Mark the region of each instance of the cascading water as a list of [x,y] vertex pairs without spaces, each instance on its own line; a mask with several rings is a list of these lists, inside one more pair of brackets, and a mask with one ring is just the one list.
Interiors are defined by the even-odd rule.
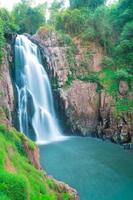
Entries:
[[17,89],[18,97],[18,108],[19,128],[21,132],[23,132],[30,137],[31,132],[35,133],[37,143],[43,143],[57,140],[62,138],[56,118],[54,109],[53,100],[50,83],[46,72],[41,63],[41,62],[37,45],[33,44],[26,36],[22,35],[18,35],[16,39],[15,46],[15,85]]

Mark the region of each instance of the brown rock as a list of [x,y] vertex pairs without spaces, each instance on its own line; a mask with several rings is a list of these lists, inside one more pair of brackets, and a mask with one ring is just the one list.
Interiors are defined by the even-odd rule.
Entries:
[[[98,86],[94,83],[84,83],[80,81],[74,81],[71,87],[61,94],[63,94],[62,97],[65,102],[64,105],[65,105],[66,113],[67,117],[68,115],[68,123],[70,123],[74,131],[78,130],[80,132],[84,135],[86,135],[96,131],[97,124],[98,120],[98,112],[99,96],[96,92],[96,87]],[[65,94],[65,99],[64,97]]]
[[65,182],[58,181],[51,176],[47,176],[48,179],[52,179],[57,186],[57,192],[62,193],[69,193],[72,197],[68,199],[71,200],[79,200],[79,196],[76,190],[71,187],[67,184],[63,183]]
[[13,110],[13,105],[14,97],[12,83],[10,75],[9,66],[8,55],[7,57],[8,52],[7,51],[3,49],[4,53],[3,60],[2,59],[2,64],[0,66],[0,107],[4,108],[4,109],[6,116],[10,122],[10,124],[12,120],[11,117],[11,113]]
[[63,86],[67,79],[68,74],[69,70],[69,65],[67,60],[66,53],[68,47],[67,46],[63,46],[60,44],[58,35],[54,32],[46,32],[48,33],[41,34],[37,34],[32,37],[29,38],[39,46],[42,53],[45,64],[47,63],[47,66],[49,74],[50,79],[56,78],[57,76],[59,86]]
[[129,133],[129,129],[127,125],[126,125],[122,126],[122,127],[120,135],[121,143],[127,143],[131,141],[131,138]]
[[120,81],[119,86],[119,91],[120,95],[125,96],[127,93],[129,89],[128,84],[128,83],[124,81]]
[[32,149],[29,147],[29,143],[27,139],[25,139],[23,140],[24,148],[30,161],[37,169],[41,169],[41,166],[39,160],[39,150],[37,146],[36,145],[34,149]]
[[5,159],[5,169],[10,172],[15,173],[16,173],[16,170],[13,164],[10,160],[8,156],[6,156]]

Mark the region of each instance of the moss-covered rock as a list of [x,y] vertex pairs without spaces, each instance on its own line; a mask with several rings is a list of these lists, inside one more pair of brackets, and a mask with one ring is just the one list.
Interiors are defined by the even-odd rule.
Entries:
[[47,177],[46,172],[42,171],[39,163],[39,153],[36,145],[27,138],[21,133],[16,131],[15,129],[10,127],[6,125],[0,125],[0,199],[3,200],[45,200],[68,199],[78,199],[77,193],[73,190],[71,188],[67,189],[66,185],[64,183],[64,187],[52,178]]

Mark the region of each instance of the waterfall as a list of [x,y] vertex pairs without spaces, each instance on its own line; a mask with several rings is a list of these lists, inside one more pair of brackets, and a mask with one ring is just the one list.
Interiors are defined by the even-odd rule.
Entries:
[[54,108],[53,99],[51,88],[47,73],[41,63],[39,51],[37,46],[29,40],[26,36],[22,35],[18,35],[15,42],[15,76],[14,80],[17,91],[18,101],[18,112],[19,126],[19,130],[24,133],[31,138],[31,135],[35,134],[35,139],[37,143],[45,143],[57,140],[63,137],[60,131],[57,121]]

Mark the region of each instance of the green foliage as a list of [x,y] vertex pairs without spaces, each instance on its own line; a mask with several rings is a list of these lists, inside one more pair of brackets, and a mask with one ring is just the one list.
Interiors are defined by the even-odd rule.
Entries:
[[68,74],[67,81],[65,82],[65,86],[71,86],[72,83],[75,79],[73,73],[70,71]]
[[132,69],[133,63],[133,21],[127,23],[126,24],[123,29],[122,33],[120,35],[119,44],[117,45],[115,50],[116,52],[117,63],[120,65],[126,66],[128,68],[129,72],[133,73],[133,67]]
[[122,69],[119,69],[115,72],[115,76],[118,81],[123,80],[130,82],[128,81],[132,80],[132,75],[129,74],[126,70]]
[[119,69],[115,71],[110,68],[111,69],[106,68],[102,70],[99,75],[100,82],[104,89],[111,95],[115,98],[115,100],[117,99],[119,88],[119,82],[122,80],[127,81],[128,85],[132,82],[133,78],[133,76],[129,74],[126,70],[122,69],[119,70]]
[[31,7],[30,3],[26,1],[21,1],[20,3],[16,4],[14,8],[13,9],[12,14],[13,18],[14,16],[15,22],[18,26],[19,27],[19,31],[17,32],[21,33],[28,32],[26,33],[34,34],[38,29],[41,26],[45,23],[44,10],[45,12],[45,4],[42,4],[36,7]]
[[122,114],[126,112],[131,113],[133,112],[133,101],[126,98],[122,99],[117,99],[115,106],[115,111],[116,109],[117,114]]
[[84,54],[83,58],[80,62],[80,67],[82,67],[86,69],[90,69],[89,68],[91,69],[91,66],[88,64],[91,60],[93,56],[93,52],[91,50],[87,50]]
[[114,61],[112,57],[104,56],[102,60],[102,64],[101,62],[103,68],[115,69],[115,65]]
[[[46,35],[48,35],[48,33],[51,33],[52,32],[55,31],[54,27],[48,24],[46,24],[46,25],[40,26],[37,32],[38,35],[40,36],[40,38],[44,39]],[[47,33],[47,34],[46,33]]]
[[54,0],[51,5],[50,8],[50,10],[55,11],[57,11],[62,8],[63,4],[64,6],[64,1],[62,0]]
[[98,73],[92,73],[87,76],[79,76],[78,79],[83,81],[88,82],[99,83],[99,78]]
[[15,24],[15,20],[13,16],[12,17],[11,13],[8,12],[5,8],[1,8],[0,11],[0,19],[2,20],[3,24],[3,32],[6,33],[17,31],[18,31],[18,26],[19,25]]
[[123,30],[123,28],[126,24],[127,23],[128,23],[133,20],[132,12],[133,8],[133,1],[129,0],[120,0],[116,5],[112,7],[110,15],[111,21],[112,25],[113,23],[113,28],[116,30],[113,30],[120,34]]
[[125,68],[131,73],[133,73],[133,67],[132,69],[133,61],[133,17],[132,13],[133,9],[133,1],[127,0],[121,0],[114,8],[113,6],[110,12],[110,23],[112,23],[114,34],[115,32],[115,38],[114,59],[116,63],[116,65],[120,68]]
[[104,4],[104,0],[70,0],[70,6],[73,8],[88,7],[92,9],[94,9],[99,6],[103,4]]
[[72,36],[79,36],[83,41],[87,41],[87,40],[91,41],[95,41],[96,40],[103,46],[105,51],[107,52],[111,51],[112,47],[112,31],[109,19],[108,8],[104,6],[103,6],[96,8],[95,12],[93,12],[88,8],[76,9],[72,9],[62,10],[57,13],[56,14],[55,18],[54,23],[56,30],[60,30],[65,33],[69,34]]
[[104,6],[100,6],[102,7],[99,7],[95,10],[93,20],[94,25],[95,29],[96,37],[97,38],[99,42],[104,48],[105,53],[110,53],[110,52],[112,48],[112,37],[113,33],[112,32],[112,28],[109,21],[108,10],[108,8]]
[[4,8],[0,8],[0,65],[2,61],[3,51],[4,46],[5,42],[5,38],[4,37],[5,33],[7,33],[11,32],[16,31],[18,30],[18,26],[15,24],[13,16]]
[[55,26],[57,30],[61,30],[72,35],[78,34],[82,31],[83,27],[84,20],[80,10],[76,9],[72,10],[68,9],[60,12],[56,15],[56,19]]
[[4,173],[0,173],[0,191],[5,194],[9,197],[10,197],[11,200],[28,200],[29,198],[28,183],[26,179],[22,176],[11,174],[12,173],[2,172]]
[[68,200],[72,198],[70,194],[66,193],[65,192],[62,196],[62,199],[64,200]]
[[[132,77],[129,73],[131,72],[132,64],[132,32],[133,34],[132,27],[133,27],[132,22],[128,23],[123,22],[125,25],[122,32],[120,33],[119,40],[117,39],[118,33],[113,31],[114,24],[116,25],[120,19],[115,18],[115,22],[112,22],[113,16],[117,10],[119,6],[112,7],[112,8],[104,6],[98,6],[93,13],[89,8],[85,8],[85,2],[75,1],[75,5],[79,3],[79,6],[74,6],[79,9],[70,9],[64,10],[59,11],[56,15],[55,25],[56,29],[68,34],[72,36],[77,36],[83,40],[84,44],[88,41],[96,41],[102,45],[105,55],[102,61],[103,70],[101,70],[100,74],[95,73],[93,74],[85,75],[78,77],[80,80],[87,81],[96,82],[98,85],[97,91],[99,92],[103,87],[111,95],[115,98],[118,94],[118,86],[120,80],[125,80],[131,83]],[[68,75],[68,80],[66,81],[66,85],[70,86],[72,82],[76,77],[75,76],[76,69],[75,54],[72,50],[72,48],[68,48],[67,54],[68,62],[70,66],[70,72]],[[80,67],[81,67],[87,70],[91,69],[88,64],[91,59],[93,55],[89,51],[89,55],[84,55],[84,58],[80,62]],[[63,35],[62,39],[66,40],[69,46],[71,41]],[[123,10],[127,8],[122,7]]]
[[64,32],[58,32],[59,40],[59,44],[65,46],[63,45],[72,46],[73,45],[72,38],[67,34],[62,33]]
[[55,89],[59,88],[59,81],[57,76],[56,76],[52,78],[51,83],[53,89]]
[[35,150],[36,146],[34,142],[30,140],[29,141],[28,145],[29,143],[28,147],[29,145],[29,150],[30,148],[33,152]]
[[99,77],[101,85],[102,85],[106,92],[113,96],[115,99],[118,93],[119,83],[120,82],[116,79],[116,75],[115,72],[111,69],[106,68],[100,72]]
[[72,74],[72,77],[75,73],[76,69],[75,70],[76,65],[75,54],[76,56],[77,49],[75,45],[73,44],[67,48],[66,55],[67,60],[69,65],[70,71],[70,77]]
[[85,76],[78,76],[77,78],[82,81],[86,82],[90,82],[98,84],[97,85],[96,92],[99,93],[100,93],[103,88],[103,86],[101,84],[99,76],[99,73],[95,72],[91,72],[91,73]]
[[76,63],[75,56],[77,49],[73,43],[72,42],[71,46],[69,46],[66,53],[67,59],[69,66],[70,69],[68,73],[67,79],[64,86],[67,87],[71,86],[72,82],[75,80],[76,76]]
[[93,27],[91,25],[89,28],[85,29],[81,35],[82,40],[85,41],[94,41],[96,37],[96,33]]
[[47,181],[48,186],[52,189],[56,191],[57,189],[58,191],[58,186],[57,185],[52,179],[48,178]]
[[54,24],[55,25],[56,20],[56,16],[57,14],[61,9],[64,5],[64,1],[62,0],[54,0],[51,4],[50,9],[49,7],[50,13],[50,19],[48,19],[48,23],[50,24]]
[[[26,153],[25,153],[23,145],[24,140],[26,139],[31,150],[34,150],[35,144],[32,143],[34,142],[29,141],[23,134],[18,132],[14,129],[8,128],[7,129],[5,125],[0,125],[0,199],[3,200],[38,200],[36,199],[42,200],[46,199],[51,200],[56,200],[61,195],[58,191],[58,187],[55,182],[51,179],[47,179],[45,175],[44,177],[44,172],[40,170],[38,170],[32,165],[31,165]],[[16,171],[12,171],[12,167],[8,169],[7,168],[6,163],[5,161],[7,157],[10,162],[10,164],[15,170]]]
[[0,194],[0,199],[3,200],[12,200],[10,199],[9,199],[7,195],[4,195],[1,191]]

